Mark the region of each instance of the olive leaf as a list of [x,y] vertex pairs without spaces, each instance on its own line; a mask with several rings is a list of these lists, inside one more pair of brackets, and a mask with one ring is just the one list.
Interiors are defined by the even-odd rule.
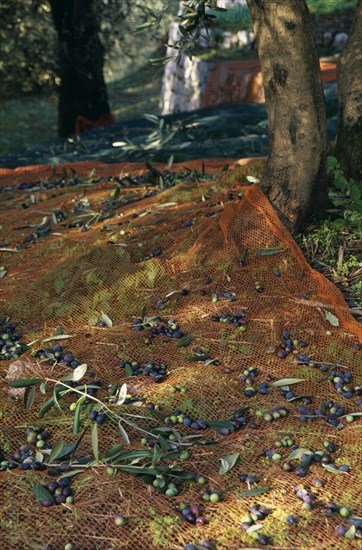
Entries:
[[[166,452],[167,452],[175,447],[172,446],[172,443],[164,438],[163,436],[159,435],[158,440],[158,442],[162,450]],[[154,449],[156,447],[155,445]]]
[[24,395],[24,400],[25,406],[27,410],[30,410],[33,404],[35,398],[36,392],[36,385],[26,387]]
[[41,451],[36,451],[35,456],[35,461],[41,463],[44,461],[44,457],[43,453],[39,452]]
[[65,458],[75,451],[76,448],[78,443],[72,443],[64,446],[57,456],[57,460],[61,460]]
[[329,311],[325,310],[323,310],[325,320],[326,320],[333,326],[338,327],[340,323],[338,317],[333,314]]
[[121,444],[116,444],[107,450],[106,452],[102,454],[101,458],[107,460],[111,460],[117,457],[123,450],[123,445]]
[[49,460],[49,463],[53,462],[60,454],[64,447],[64,443],[62,439],[58,439],[53,446],[48,460]]
[[55,335],[57,336],[50,337],[42,340],[42,342],[48,342],[56,340],[62,340],[71,338],[75,337],[72,335]]
[[80,469],[76,470],[74,470],[72,471],[66,472],[58,478],[58,481],[63,478],[73,477],[74,476],[80,473],[84,473],[84,470]]
[[345,474],[348,472],[345,472],[328,464],[324,464],[322,463],[323,468],[327,471],[334,474]]
[[234,430],[234,426],[232,422],[230,421],[212,420],[214,421],[207,421],[207,424],[209,428],[215,429],[226,428],[232,431]]
[[277,254],[286,250],[285,248],[271,248],[269,249],[265,249],[257,251],[257,254],[261,256],[265,256]]
[[354,540],[356,532],[356,527],[357,526],[353,525],[345,532],[344,537],[349,540]]
[[303,454],[313,455],[313,453],[311,450],[304,448],[299,448],[295,450],[287,457],[286,461],[287,460],[293,460],[300,459]]
[[55,503],[54,498],[50,491],[42,485],[38,484],[39,485],[34,485],[33,489],[36,497],[37,501],[41,502],[45,500],[49,500],[53,505]]
[[82,379],[87,370],[87,364],[81,364],[73,370],[70,374],[65,376],[66,377],[61,378],[61,381],[65,382],[66,381],[74,381],[76,382]]
[[130,445],[130,441],[127,433],[123,427],[121,423],[121,421],[119,421],[118,424],[119,429],[122,437],[126,444],[126,445]]
[[57,399],[60,396],[61,392],[54,392],[56,393],[49,399],[47,400],[41,408],[38,414],[39,418],[41,418],[54,406],[55,402],[55,400],[54,395],[56,395]]
[[132,365],[127,364],[126,363],[124,371],[125,370],[126,377],[130,377],[133,376],[133,370],[131,366]]
[[287,379],[282,379],[275,381],[270,384],[270,386],[275,387],[287,386],[295,384],[302,382],[303,382],[307,379],[293,378],[285,378]]
[[170,170],[173,164],[174,156],[172,153],[167,162],[166,170]]
[[38,384],[42,382],[42,378],[32,378],[30,379],[26,379],[14,380],[9,382],[9,385],[14,388],[21,388],[31,386]]
[[59,410],[59,412],[63,413],[63,411],[58,401],[58,397],[57,392],[55,386],[53,392],[54,403],[55,407]]
[[140,467],[134,466],[118,466],[118,469],[129,473],[142,474],[147,474],[158,475],[159,471],[155,468],[139,466]]
[[234,453],[218,459],[221,463],[220,467],[219,472],[222,475],[226,473],[232,469],[235,465],[240,455],[240,453]]
[[80,413],[82,404],[82,400],[78,400],[75,411],[74,415],[73,424],[73,433],[76,434],[79,432],[80,422]]
[[179,348],[188,346],[192,340],[192,335],[188,335],[186,336],[177,342],[179,343],[176,344],[176,348]]
[[106,325],[109,328],[113,327],[113,323],[109,316],[102,312],[101,319]]
[[272,488],[267,486],[266,487],[262,487],[254,489],[247,490],[239,493],[238,492],[236,496],[244,497],[248,497],[257,496],[269,491]]
[[99,459],[99,455],[98,436],[98,427],[96,423],[94,423],[91,433],[91,443],[94,456],[97,462]]
[[116,394],[115,400],[115,404],[120,405],[124,402],[127,396],[127,384],[124,383],[119,389]]

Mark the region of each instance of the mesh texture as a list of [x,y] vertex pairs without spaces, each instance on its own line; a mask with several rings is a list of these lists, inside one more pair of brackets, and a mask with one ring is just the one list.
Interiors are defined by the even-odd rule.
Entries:
[[[323,373],[309,366],[297,365],[270,352],[271,347],[278,347],[283,329],[308,343],[307,353],[313,360],[343,364],[353,374],[353,384],[361,383],[361,350],[352,346],[362,342],[362,327],[353,319],[339,290],[321,275],[313,270],[257,185],[247,184],[248,163],[232,164],[228,171],[214,181],[184,182],[146,198],[148,187],[122,188],[119,195],[131,201],[83,233],[78,227],[64,228],[65,221],[52,226],[50,234],[16,253],[2,252],[1,264],[9,271],[2,281],[1,308],[21,330],[25,342],[37,341],[34,350],[61,325],[72,338],[59,343],[94,370],[104,385],[127,382],[130,394],[161,405],[166,414],[183,407],[191,414],[206,421],[228,419],[239,407],[248,406],[252,415],[258,410],[267,411],[276,405],[289,408],[288,416],[272,423],[257,419],[257,430],[246,426],[224,438],[210,428],[202,432],[204,439],[218,439],[216,446],[193,446],[188,462],[174,461],[192,472],[205,474],[211,489],[226,492],[218,503],[203,503],[207,524],[200,526],[188,525],[174,509],[179,501],[197,502],[202,488],[193,482],[185,482],[178,497],[167,498],[130,473],[119,472],[113,477],[108,477],[104,467],[93,467],[74,477],[75,504],[43,508],[35,500],[31,485],[51,481],[47,472],[0,471],[1,534],[2,548],[26,549],[48,544],[57,550],[72,542],[75,549],[161,548],[182,549],[186,543],[212,539],[220,550],[259,547],[240,527],[241,519],[255,502],[269,507],[273,512],[264,520],[262,532],[272,537],[270,547],[287,549],[358,548],[358,540],[351,542],[335,534],[335,525],[347,522],[336,515],[325,517],[319,507],[305,513],[292,488],[300,482],[311,488],[310,479],[316,476],[325,480],[323,489],[312,489],[318,500],[346,506],[360,517],[360,419],[337,430],[321,419],[301,424],[297,411],[298,401],[287,403],[276,387],[267,395],[244,396],[245,384],[239,378],[245,369],[255,367],[261,372],[255,384],[256,388],[266,375],[276,378],[303,378],[296,391],[297,395],[313,396],[313,408],[332,400],[344,406],[347,412],[359,412],[355,399],[343,399],[329,381],[318,383]],[[93,163],[66,165],[82,177],[95,169],[87,185],[76,183],[70,187],[19,189],[19,184],[59,179],[64,167],[39,166],[1,171],[2,191],[1,219],[3,248],[13,248],[33,230],[15,227],[38,225],[51,211],[64,210],[67,224],[78,214],[71,211],[78,200],[87,198],[93,211],[100,212],[116,185],[106,177],[147,172],[141,164],[104,165]],[[23,442],[25,427],[38,422],[51,432],[51,443],[62,437],[67,444],[73,441],[71,413],[52,409],[40,422],[36,415],[43,401],[50,396],[37,395],[31,411],[25,410],[22,399],[11,398],[6,377],[11,360],[0,362],[2,446],[12,452]],[[334,463],[350,465],[350,473],[336,476],[314,463],[303,480],[262,455],[282,433],[291,433],[299,447],[322,450],[325,439],[337,443]],[[175,319],[184,333],[193,337],[188,347],[176,348],[176,340],[158,337],[145,345],[145,333],[131,330],[133,316],[138,318],[144,305],[149,315]],[[147,362],[150,358],[165,363],[170,375],[158,385],[145,376],[127,378],[119,365],[121,358]],[[239,473],[256,473],[260,479],[259,485],[272,487],[266,494],[245,498],[236,495],[247,488],[239,480]],[[246,313],[247,330],[241,333],[233,327],[212,321],[210,316],[242,309]],[[99,428],[99,446],[102,451],[123,441],[116,426],[108,422]],[[227,475],[219,475],[219,458],[239,451],[241,459]],[[219,365],[190,362],[190,354],[202,347]],[[92,326],[104,311],[113,321],[111,329]],[[236,302],[211,299],[213,293],[220,294],[221,289],[235,293]],[[132,449],[141,449],[139,431],[127,427]],[[206,161],[206,172],[217,172],[229,159]],[[79,457],[93,453],[88,434],[78,448]],[[131,519],[125,526],[116,527],[113,514],[123,514]],[[339,327],[330,326],[322,311],[329,311],[339,319]],[[287,514],[301,517],[298,527],[286,525]],[[172,169],[201,168],[201,161],[192,161]],[[62,376],[66,370],[59,365],[49,368],[54,377]],[[187,393],[170,393],[170,386],[187,386]],[[240,256],[245,249],[250,250],[244,268],[239,266]],[[278,254],[258,255],[264,249],[283,249]],[[25,209],[21,205],[33,194],[36,202]],[[27,352],[20,359],[34,365],[34,358]],[[138,414],[144,409],[128,406],[123,409]],[[184,426],[176,426],[184,434],[196,433]],[[163,300],[166,308],[158,310],[156,301]],[[265,288],[263,293],[256,292],[257,281]],[[148,420],[139,420],[140,425],[149,430]],[[205,286],[207,276],[213,281]]]

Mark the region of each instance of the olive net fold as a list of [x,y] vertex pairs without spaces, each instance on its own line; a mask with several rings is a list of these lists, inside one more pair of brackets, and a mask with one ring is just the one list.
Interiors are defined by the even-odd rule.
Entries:
[[[261,175],[262,163],[235,165],[234,161],[216,160],[146,168],[140,164],[104,165],[93,163],[1,170],[1,350],[0,454],[1,547],[5,549],[51,548],[98,549],[183,549],[187,543],[199,545],[205,540],[212,541],[217,549],[268,547],[286,549],[358,548],[361,525],[360,428],[362,331],[337,288],[309,266],[295,241],[278,219],[265,195],[245,178],[248,174]],[[69,383],[84,389],[85,380],[93,394],[75,407],[81,394],[70,392],[54,401],[53,384],[29,386],[25,389],[9,387],[10,380],[35,378],[59,380],[83,363],[89,368],[81,381]],[[59,440],[77,447],[67,454],[64,449],[49,463],[49,454]],[[48,489],[58,505],[33,491],[41,485]],[[59,478],[68,474],[68,501]],[[52,407],[39,418],[40,408],[53,397]],[[191,516],[182,512],[191,506]]]

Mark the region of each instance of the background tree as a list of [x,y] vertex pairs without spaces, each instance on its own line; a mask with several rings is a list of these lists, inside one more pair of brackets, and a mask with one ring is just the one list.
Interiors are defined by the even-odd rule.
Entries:
[[355,18],[346,44],[337,66],[337,72],[339,95],[339,118],[337,135],[334,152],[339,161],[346,176],[361,181],[362,169],[362,48],[362,0],[359,0],[356,10]]
[[[98,88],[102,92],[102,77],[104,73],[114,80],[121,77],[131,65],[133,68],[142,67],[164,34],[170,21],[177,10],[177,0],[156,0],[152,2],[153,9],[148,8],[149,0],[139,0],[138,4],[125,0],[4,0],[1,5],[0,46],[0,78],[2,84],[0,92],[2,99],[19,97],[25,95],[58,92],[64,98],[64,92],[61,78],[62,74],[70,74],[69,81],[73,84],[67,87],[72,103],[77,101],[84,91],[78,87],[83,85],[74,79],[70,72],[77,69],[85,75],[95,74],[95,81],[101,82]],[[141,23],[145,24],[147,19],[147,25],[158,29],[149,34],[146,41],[143,36],[130,32]],[[61,135],[68,133],[69,128],[62,122],[63,114],[67,117],[71,115],[60,108],[59,124],[65,129],[60,131]],[[105,98],[104,93],[98,93],[101,106],[98,110],[93,106],[96,117],[99,113]],[[154,12],[163,14],[162,21],[153,16]],[[79,112],[87,118],[93,118],[90,112]],[[97,91],[93,89],[93,102]],[[98,68],[99,63],[103,64],[103,70]],[[78,33],[71,37],[74,30]],[[83,99],[88,97],[83,93]],[[74,129],[73,124],[68,125]]]
[[59,43],[59,68],[60,84],[58,110],[58,131],[60,136],[66,137],[75,132],[76,119],[80,115],[95,122],[101,115],[110,114],[110,110],[106,86],[104,78],[104,49],[99,36],[100,29],[99,20],[95,13],[95,0],[50,0],[54,24],[57,31]]

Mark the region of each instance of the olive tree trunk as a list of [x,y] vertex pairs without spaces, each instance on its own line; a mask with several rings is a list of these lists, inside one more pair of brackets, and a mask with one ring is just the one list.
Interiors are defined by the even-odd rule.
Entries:
[[94,4],[94,0],[50,0],[54,24],[58,34],[59,44],[59,51],[60,91],[58,109],[58,132],[60,136],[65,137],[75,132],[76,120],[79,115],[95,122],[101,115],[110,113],[106,86],[103,73],[104,63],[104,49],[99,37],[99,23]]
[[346,44],[337,66],[337,76],[339,92],[339,118],[336,143],[335,144],[334,155],[337,157],[346,176],[357,180],[361,180],[362,170],[362,0],[359,0],[356,10],[355,18]]
[[318,56],[313,36],[308,9],[305,0],[247,0],[255,32],[264,84],[269,127],[269,153],[261,186],[284,224],[294,233],[309,215],[326,209],[328,203],[328,180],[326,166],[326,150],[327,140],[325,103]]

